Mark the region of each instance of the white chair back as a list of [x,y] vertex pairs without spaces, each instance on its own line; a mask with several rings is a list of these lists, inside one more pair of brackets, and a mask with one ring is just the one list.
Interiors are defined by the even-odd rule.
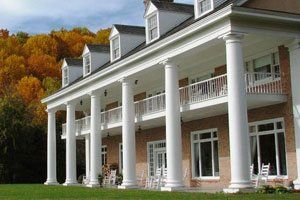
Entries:
[[250,165],[250,176],[252,179],[254,172],[254,164]]
[[162,168],[157,168],[156,171],[155,175],[156,177],[160,177],[162,173]]
[[267,165],[262,164],[261,172],[260,175],[264,177],[268,177],[269,175],[270,167],[270,163]]

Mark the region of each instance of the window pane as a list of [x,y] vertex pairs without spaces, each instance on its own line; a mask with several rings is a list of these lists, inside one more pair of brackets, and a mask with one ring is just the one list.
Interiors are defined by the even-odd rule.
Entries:
[[282,129],[283,127],[282,122],[277,122],[276,125],[277,130],[278,129]]
[[267,124],[263,124],[258,126],[258,131],[261,132],[265,131],[274,130],[274,123],[271,123]]
[[203,142],[205,143],[201,143],[201,166],[202,176],[212,176],[212,155],[211,142]]
[[193,144],[194,146],[194,175],[195,177],[199,177],[200,176],[199,171],[200,170],[199,167],[199,158],[200,160],[199,155],[199,143],[195,143]]
[[255,133],[256,131],[256,126],[250,126],[249,129],[249,133]]
[[271,71],[271,55],[269,55],[259,58],[255,59],[253,65],[254,63],[254,69],[255,71],[268,72],[270,73]]
[[259,136],[260,144],[260,148],[261,164],[266,164],[270,163],[270,175],[277,175],[276,158],[275,142],[275,138],[274,134],[271,134],[267,135],[263,135]]
[[209,132],[210,133],[206,133],[200,134],[200,139],[206,139],[211,138],[211,133]]
[[214,160],[215,172],[215,176],[219,176],[219,163],[218,148],[218,142],[216,141],[215,140],[213,144],[214,148]]
[[250,140],[251,156],[251,165],[254,164],[254,171],[253,169],[254,174],[258,174],[258,169],[259,171],[258,165],[258,161],[257,146],[257,138],[256,136],[252,136],[251,138],[250,136]]
[[287,175],[286,160],[285,142],[285,138],[284,133],[278,133],[278,147],[279,159],[280,167],[279,165],[280,169],[280,175]]
[[211,0],[202,0],[204,1],[200,1],[199,4],[200,9],[198,10],[200,10],[200,14],[205,12],[211,9]]

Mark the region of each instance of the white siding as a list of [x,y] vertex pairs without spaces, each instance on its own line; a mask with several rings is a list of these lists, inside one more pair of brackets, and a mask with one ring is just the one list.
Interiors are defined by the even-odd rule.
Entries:
[[134,35],[124,34],[120,34],[120,38],[121,52],[121,56],[125,55],[126,54],[132,50],[145,41],[145,35]]
[[90,52],[91,56],[91,72],[95,71],[97,69],[106,63],[110,60],[110,54],[108,53],[91,52]]

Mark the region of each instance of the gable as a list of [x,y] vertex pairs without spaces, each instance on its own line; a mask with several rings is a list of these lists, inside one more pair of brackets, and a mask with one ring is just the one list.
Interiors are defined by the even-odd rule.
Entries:
[[119,34],[119,32],[115,27],[114,25],[111,30],[109,38],[110,40],[115,36]]
[[152,2],[151,1],[148,5],[144,15],[144,17],[146,17],[154,12],[156,12],[158,10]]
[[262,9],[276,11],[286,12],[291,13],[300,14],[300,1],[298,0],[256,0],[249,0],[244,4],[241,6],[243,7],[259,9]]
[[86,44],[84,47],[84,49],[82,55],[83,56],[89,52],[89,50]]

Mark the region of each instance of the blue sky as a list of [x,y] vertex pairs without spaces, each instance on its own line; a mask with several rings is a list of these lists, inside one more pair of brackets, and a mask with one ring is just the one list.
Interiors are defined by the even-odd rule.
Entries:
[[[59,29],[62,27],[69,29],[76,26],[87,27],[94,32],[102,28],[110,27],[113,24],[128,24],[143,25],[143,13],[144,9],[143,4],[143,0],[0,0],[0,28],[6,28],[13,33],[20,31],[24,31],[31,34],[42,33],[47,33],[54,29]],[[186,3],[193,3],[194,0],[175,0],[175,2]]]

